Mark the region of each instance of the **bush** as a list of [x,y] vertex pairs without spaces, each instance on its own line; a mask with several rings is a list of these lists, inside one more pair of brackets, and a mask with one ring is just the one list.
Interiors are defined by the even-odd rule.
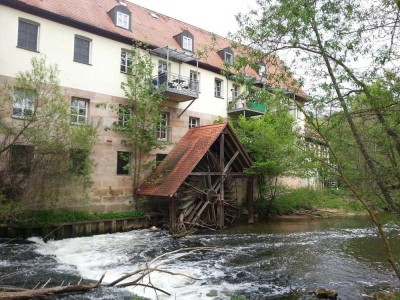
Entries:
[[285,214],[292,214],[301,211],[308,211],[318,209],[336,209],[348,212],[358,212],[363,209],[362,205],[355,199],[351,197],[347,191],[343,190],[329,190],[325,189],[321,190],[314,190],[306,188],[289,190],[277,197],[272,204],[271,213],[280,215]]

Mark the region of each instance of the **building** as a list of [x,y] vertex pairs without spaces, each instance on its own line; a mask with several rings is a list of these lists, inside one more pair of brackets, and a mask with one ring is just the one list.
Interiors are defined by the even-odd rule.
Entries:
[[[92,155],[96,163],[92,177],[94,185],[87,202],[78,201],[68,204],[69,208],[89,210],[93,212],[118,211],[132,208],[132,179],[122,167],[119,154],[129,151],[123,141],[117,134],[103,129],[119,118],[116,114],[98,107],[98,103],[124,104],[123,92],[119,85],[125,80],[129,59],[128,53],[134,40],[146,43],[151,50],[154,67],[154,85],[164,88],[166,110],[162,112],[166,127],[158,133],[158,138],[178,143],[190,128],[212,124],[215,119],[233,117],[239,114],[250,116],[264,114],[264,106],[239,96],[244,92],[243,87],[237,84],[228,76],[222,75],[221,71],[235,60],[235,52],[231,45],[231,41],[191,25],[125,1],[109,0],[3,0],[0,4],[0,84],[13,79],[18,72],[29,69],[31,58],[44,55],[49,63],[58,65],[60,71],[60,81],[71,107],[71,112],[76,123],[92,122],[100,124],[98,142]],[[304,100],[304,94],[300,89],[267,82],[262,76],[266,73],[282,73],[281,62],[276,58],[277,65],[260,64],[258,70],[247,69],[247,75],[256,79],[257,84],[268,85],[272,88],[286,88],[293,99],[300,102]],[[172,149],[172,145],[166,149],[152,154],[156,158],[161,159]],[[293,112],[301,127],[304,121],[294,105]],[[207,53],[198,58],[199,50]]]

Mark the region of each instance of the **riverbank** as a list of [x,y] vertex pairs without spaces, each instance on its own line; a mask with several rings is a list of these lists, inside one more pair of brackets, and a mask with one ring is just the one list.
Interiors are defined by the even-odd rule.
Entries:
[[316,218],[335,217],[339,217],[359,215],[365,214],[365,211],[361,204],[346,190],[327,189],[319,190],[315,190],[304,188],[301,189],[287,190],[276,197],[270,206],[264,204],[264,206],[259,205],[259,209],[263,215],[263,213],[274,216],[289,216],[293,218],[300,217],[312,217]]

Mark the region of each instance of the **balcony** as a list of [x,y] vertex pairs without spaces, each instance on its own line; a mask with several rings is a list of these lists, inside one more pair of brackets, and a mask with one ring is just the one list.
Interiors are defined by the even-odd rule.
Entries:
[[170,73],[162,73],[153,78],[152,82],[155,87],[159,88],[167,100],[178,102],[182,102],[197,99],[199,94],[199,84],[197,80],[191,80],[190,77],[184,76],[178,74]]
[[250,117],[255,116],[262,115],[265,113],[266,109],[265,104],[261,103],[258,103],[249,99],[233,98],[228,98],[228,114],[232,116],[235,116],[242,115],[245,117]]

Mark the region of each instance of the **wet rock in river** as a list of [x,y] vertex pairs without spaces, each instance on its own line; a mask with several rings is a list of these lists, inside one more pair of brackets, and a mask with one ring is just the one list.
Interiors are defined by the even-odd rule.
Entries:
[[314,293],[318,298],[325,299],[337,299],[338,295],[338,294],[335,290],[323,288],[319,288],[314,291]]
[[393,292],[379,291],[374,293],[374,299],[377,300],[395,300],[397,299],[395,293]]

